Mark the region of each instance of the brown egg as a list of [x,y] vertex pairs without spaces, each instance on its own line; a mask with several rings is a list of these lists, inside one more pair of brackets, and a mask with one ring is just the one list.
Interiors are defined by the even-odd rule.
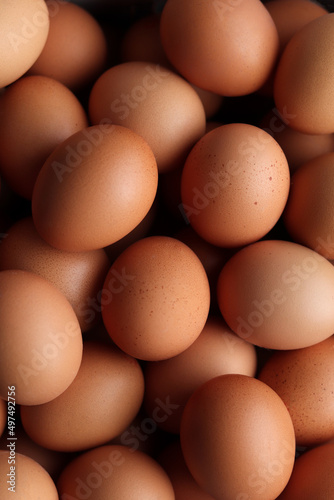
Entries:
[[232,256],[222,269],[218,281],[217,294],[221,313],[232,330],[244,339],[261,347],[280,350],[298,349],[313,345],[331,336],[334,330],[334,268],[330,262],[316,252],[304,246],[292,242],[280,240],[263,240],[245,247]]
[[135,228],[147,214],[153,203],[157,190],[158,172],[155,158],[151,149],[143,138],[129,129],[122,126],[101,123],[84,129],[72,135],[58,146],[43,165],[36,181],[32,199],[32,214],[37,231],[46,242],[60,250],[71,251],[85,251],[105,247],[119,240]]
[[43,500],[59,500],[59,498],[55,484],[45,469],[33,459],[20,453],[16,453],[15,448],[15,441],[9,443],[9,447],[7,451],[0,450],[0,475],[3,479],[0,483],[0,496],[2,500],[11,500],[14,496],[16,500],[35,500],[39,499],[42,491]]
[[[198,387],[211,378],[227,373],[239,373],[255,377],[257,363],[256,352],[253,345],[241,339],[232,332],[221,318],[210,317],[199,336],[192,345],[180,354],[167,360],[145,363],[145,392],[144,403],[148,414],[154,418],[156,416],[157,425],[169,432],[179,433],[183,410],[189,398]],[[170,412],[166,415],[159,415],[158,401],[170,402]]]
[[31,199],[34,184],[39,171],[47,158],[58,144],[74,133],[88,126],[88,119],[84,109],[80,102],[70,90],[58,81],[42,76],[31,76],[21,78],[6,89],[0,100],[0,172],[14,191],[26,198]]
[[225,2],[221,1],[203,2],[199,0],[168,0],[165,4],[161,15],[160,34],[163,47],[168,58],[173,65],[187,80],[201,88],[224,96],[234,96],[250,94],[261,87],[269,75],[275,63],[279,46],[277,30],[271,16],[259,0]]
[[2,435],[6,427],[7,423],[7,404],[5,400],[4,399],[0,399],[0,436]]
[[[287,159],[289,165],[290,173],[294,173],[301,165],[323,154],[334,151],[334,134],[306,134],[293,129],[289,125],[289,119],[283,120],[276,109],[266,115],[262,121],[261,126],[265,131],[271,134],[281,147]],[[301,0],[305,2],[309,0]]]
[[188,246],[176,239],[165,236],[151,236],[140,240],[129,246],[114,262],[106,278],[101,298],[103,321],[112,340],[123,350],[136,358],[154,361],[168,358],[177,355],[191,345],[201,333],[208,315],[210,304],[210,290],[207,276],[202,264],[196,255]]
[[238,374],[228,374],[211,379],[198,388],[188,401],[182,417],[180,439],[185,462],[196,482],[217,500],[255,498],[259,500],[274,500],[282,492],[290,477],[293,467],[295,455],[295,437],[291,418],[281,398],[266,384],[252,377]]
[[86,331],[94,326],[101,318],[101,308],[99,300],[100,293],[107,273],[110,267],[110,262],[103,248],[84,252],[67,252],[59,250],[49,245],[40,237],[35,228],[31,217],[26,217],[18,221],[9,228],[7,235],[0,246],[0,270],[13,269],[21,269],[36,273],[52,282],[66,297],[72,306],[78,318],[82,332]]
[[330,499],[333,493],[334,487],[334,443],[327,443],[307,451],[297,458],[291,477],[287,486],[283,492],[279,497],[279,500],[303,500],[326,499]]
[[304,446],[314,446],[334,438],[334,401],[333,388],[334,372],[333,368],[334,352],[334,335],[324,341],[307,348],[274,353],[263,367],[258,378],[271,387],[281,397],[288,409],[294,425],[297,445]]
[[0,9],[0,30],[1,34],[0,51],[1,66],[0,87],[4,87],[12,83],[22,76],[35,62],[41,53],[47,40],[50,25],[48,11],[47,7],[45,2],[40,0],[16,0],[15,3],[9,2],[2,2]]
[[291,188],[288,201],[283,216],[284,224],[294,241],[311,248],[325,257],[329,259],[334,259],[334,212],[333,199],[334,177],[333,162],[334,164],[334,151],[317,157],[302,165],[294,174],[291,181]]
[[70,304],[63,294],[52,284],[44,278],[28,271],[16,270],[0,271],[0,314],[1,318],[0,337],[0,398],[7,399],[8,386],[15,386],[15,399],[17,404],[33,405],[40,404],[50,401],[60,395],[72,383],[80,367],[82,356],[82,336],[77,318]]
[[174,169],[183,164],[187,154],[196,141],[204,134],[206,117],[203,105],[198,95],[188,82],[172,71],[157,64],[139,61],[120,63],[109,69],[100,76],[92,88],[89,99],[89,115],[93,124],[97,124],[104,120],[109,120],[113,123],[127,127],[139,134],[145,139],[152,149],[157,161],[159,172],[163,172]]
[[107,43],[105,35],[100,25],[89,11],[78,5],[62,0],[52,0],[47,2],[50,21],[50,28],[44,48],[36,61],[29,70],[30,75],[44,75],[58,80],[73,90],[77,90],[93,82],[105,68],[107,60]]
[[290,182],[289,167],[285,156],[279,145],[268,133],[253,125],[238,123],[231,123],[216,128],[205,134],[192,149],[186,160],[182,174],[181,185],[181,194],[184,212],[191,225],[200,236],[212,244],[223,247],[238,247],[258,240],[271,230],[281,216],[288,197]]
[[289,126],[301,132],[309,134],[326,134],[334,132],[334,117],[332,111],[333,102],[332,81],[334,77],[333,60],[333,52],[331,48],[334,42],[334,13],[329,13],[313,20],[297,32],[289,41],[280,59],[275,76],[274,87],[274,97],[276,106],[280,114],[289,120]]
[[65,468],[57,484],[58,491],[61,499],[65,500],[74,498],[78,499],[91,498],[95,500],[105,500],[111,498],[118,500],[148,500],[152,499],[171,500],[175,499],[173,488],[165,471],[154,459],[139,451],[134,452],[124,446],[110,445],[96,448],[82,454]]
[[214,497],[203,490],[195,481],[191,475],[184,460],[181,447],[179,440],[178,440],[168,445],[158,456],[158,461],[167,473],[173,485],[175,496],[175,500],[183,500],[187,499],[196,500],[214,500]]
[[21,417],[23,426],[28,435],[38,444],[53,450],[71,452],[83,450],[104,444],[126,429],[139,410],[143,399],[144,389],[144,378],[138,362],[113,346],[95,342],[85,342],[82,363],[76,377],[71,385],[58,397],[46,404],[30,406],[21,406]]

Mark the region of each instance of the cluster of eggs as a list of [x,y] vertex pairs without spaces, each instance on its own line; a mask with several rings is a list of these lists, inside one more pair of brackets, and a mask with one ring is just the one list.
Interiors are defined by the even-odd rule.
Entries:
[[95,17],[88,8],[63,0],[3,0],[0,9],[0,436],[0,497],[6,500],[15,492],[19,500],[154,500],[311,500],[331,497],[334,487],[334,202],[334,119],[333,74],[334,13],[312,0],[165,0],[157,10],[152,5],[120,26],[110,21],[117,6],[105,2],[106,17]]

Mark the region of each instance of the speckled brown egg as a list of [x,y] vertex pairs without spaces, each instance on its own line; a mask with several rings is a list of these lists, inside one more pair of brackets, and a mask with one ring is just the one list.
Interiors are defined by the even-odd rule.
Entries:
[[287,200],[290,186],[290,175],[287,160],[281,148],[271,135],[256,126],[240,123],[231,123],[216,128],[205,134],[194,146],[188,156],[183,169],[181,183],[181,195],[184,215],[198,234],[212,244],[223,247],[239,247],[260,239],[271,230],[281,216]]
[[108,498],[118,500],[126,499],[131,500],[174,500],[175,496],[172,485],[165,471],[153,458],[139,451],[134,452],[125,446],[115,445],[110,445],[93,449],[81,455],[70,463],[64,470],[57,483],[58,490],[61,498],[94,498],[94,500],[104,500]]
[[82,337],[79,323],[72,307],[62,292],[47,280],[31,272],[20,270],[8,270],[0,272],[0,314],[1,318],[0,335],[0,398],[7,399],[8,386],[15,386],[15,400],[17,404],[32,405],[40,404],[50,401],[58,396],[67,389],[77,374],[82,360]]
[[14,462],[10,462],[14,456],[10,457],[10,448],[6,451],[0,450],[0,475],[3,479],[0,484],[0,494],[2,500],[11,500],[14,496],[16,500],[36,500],[40,498],[43,491],[43,500],[59,500],[55,483],[47,472],[41,465],[31,458],[15,451],[15,441],[7,443],[12,446],[12,451],[15,457]]
[[60,143],[74,133],[88,126],[88,118],[82,105],[74,94],[64,85],[53,79],[42,76],[31,76],[21,78],[6,89],[0,100],[0,172],[14,191],[27,199],[31,199],[34,184],[39,171],[47,158]]
[[328,339],[308,348],[274,353],[262,369],[259,375],[259,379],[266,383],[279,394],[289,410],[294,426],[297,444],[301,446],[314,446],[322,443],[334,437],[334,406],[333,383],[334,374],[333,370],[334,352],[334,335]]
[[273,20],[268,12],[259,0],[238,0],[230,2],[218,1],[203,2],[202,0],[167,0],[162,11],[160,26],[160,34],[163,47],[168,58],[176,69],[189,81],[199,87],[221,95],[234,96],[250,94],[260,88],[266,80],[274,65],[277,57],[279,44],[277,30]]
[[104,249],[99,249],[83,252],[67,252],[59,250],[47,244],[39,235],[36,230],[31,217],[24,217],[11,226],[0,246],[0,270],[11,269],[20,269],[33,272],[47,279],[57,287],[66,297],[72,306],[77,316],[82,331],[86,331],[92,328],[101,319],[100,292],[110,265],[110,261]]
[[328,259],[334,259],[334,204],[333,199],[334,177],[334,152],[330,152],[319,156],[300,166],[291,178],[291,187],[288,201],[284,211],[283,218],[284,224],[293,240],[313,249]]
[[231,329],[243,338],[259,346],[271,349],[286,350],[308,347],[324,340],[332,335],[334,330],[334,268],[328,260],[313,250],[294,242],[279,240],[263,240],[247,246],[233,255],[223,268],[218,279],[217,295],[221,312]]
[[312,134],[325,134],[334,132],[334,117],[332,111],[334,101],[332,89],[332,82],[334,77],[333,54],[332,48],[334,41],[334,13],[329,13],[315,19],[294,34],[286,46],[280,59],[275,76],[274,85],[274,98],[276,106],[281,115],[289,120],[289,126],[301,132]]
[[30,75],[46,75],[61,82],[71,89],[76,91],[92,83],[100,74],[104,70],[107,63],[108,48],[105,34],[100,24],[87,9],[82,6],[62,0],[52,0],[47,2],[50,22],[50,28],[46,42],[39,56],[29,70]]
[[243,340],[233,333],[221,318],[210,316],[200,335],[191,346],[178,355],[166,360],[145,363],[145,393],[144,402],[147,412],[153,419],[157,412],[157,400],[170,402],[172,406],[169,414],[157,419],[157,425],[169,432],[179,433],[183,410],[189,398],[198,387],[211,378],[227,373],[240,373],[251,376],[255,376],[257,363],[256,351],[253,345]]
[[182,416],[180,438],[183,455],[190,472],[197,483],[217,500],[255,498],[259,500],[275,500],[285,487],[292,472],[295,456],[295,437],[291,418],[282,400],[269,386],[255,378],[238,374],[229,374],[216,377],[206,382],[196,390],[188,401]]
[[93,124],[98,124],[102,120],[108,119],[113,123],[127,127],[144,137],[152,149],[157,161],[159,172],[164,172],[174,169],[183,164],[186,156],[193,145],[205,133],[205,112],[201,101],[197,93],[185,79],[172,71],[160,65],[141,61],[132,61],[115,65],[102,74],[95,83],[91,91],[89,99],[89,115]]
[[58,397],[46,404],[30,406],[21,406],[21,418],[24,429],[31,438],[40,445],[53,450],[71,452],[84,450],[104,444],[126,429],[138,412],[143,399],[144,389],[144,379],[139,362],[113,346],[103,343],[85,341],[82,363],[76,377],[71,385]]
[[4,87],[12,83],[22,76],[35,62],[41,53],[45,45],[48,36],[50,23],[48,11],[46,3],[41,0],[18,0],[14,3],[7,0],[1,2],[0,13],[0,30],[1,34],[0,51],[1,67],[0,88]]
[[155,157],[150,147],[144,139],[136,133],[125,127],[108,123],[102,123],[85,128],[74,134],[59,145],[47,159],[37,177],[32,198],[32,215],[36,229],[43,239],[52,246],[64,251],[86,251],[105,247],[119,240],[135,228],[147,214],[152,205],[156,195],[158,180],[158,172]]
[[124,250],[111,267],[106,278],[101,297],[103,321],[112,340],[123,350],[136,358],[154,361],[168,358],[177,355],[191,345],[201,333],[207,319],[210,305],[210,291],[208,279],[201,261],[189,247],[175,238],[164,236],[151,236],[137,241]]

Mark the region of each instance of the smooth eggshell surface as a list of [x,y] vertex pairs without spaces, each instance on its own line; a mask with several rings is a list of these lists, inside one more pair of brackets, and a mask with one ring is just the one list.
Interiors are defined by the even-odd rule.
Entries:
[[23,426],[27,433],[35,442],[47,448],[59,451],[80,451],[104,444],[122,432],[129,425],[136,415],[142,403],[144,392],[144,378],[138,362],[115,347],[104,343],[92,342],[84,342],[83,359],[77,375],[72,384],[57,398],[47,404],[30,406],[21,406],[21,417]]
[[19,270],[0,271],[0,315],[1,319],[0,336],[0,397],[7,400],[7,387],[14,385],[16,393],[15,398],[17,404],[33,405],[45,403],[55,398],[65,391],[77,375],[82,360],[82,337],[79,323],[71,305],[59,289],[44,278],[31,272]]
[[48,36],[50,23],[48,11],[46,3],[41,0],[16,0],[14,3],[8,0],[2,0],[0,8],[0,30],[1,34],[0,49],[1,69],[0,84],[0,88],[5,87],[20,78],[35,62],[41,53],[45,45]]
[[334,375],[334,335],[324,341],[307,348],[280,352],[275,352],[266,363],[259,374],[259,378],[277,392],[287,406],[292,419],[295,431],[297,445],[304,446],[314,446],[334,438],[334,397],[333,393]]
[[225,247],[238,247],[258,240],[273,228],[283,212],[288,196],[290,184],[290,175],[287,160],[280,146],[268,133],[253,125],[238,123],[233,123],[218,127],[205,134],[192,149],[186,160],[182,174],[181,191],[183,210],[191,225],[200,236],[214,245]]
[[316,251],[328,259],[334,259],[334,202],[333,198],[334,178],[334,151],[315,158],[300,166],[291,178],[291,187],[287,204],[284,211],[283,217],[284,223],[292,239],[298,243],[302,244]]
[[66,297],[72,306],[77,316],[82,331],[86,331],[92,328],[101,318],[99,294],[110,266],[110,261],[104,249],[99,249],[83,252],[67,252],[59,250],[49,245],[40,237],[35,228],[31,217],[26,217],[19,220],[9,228],[6,236],[0,246],[0,270],[13,269],[20,269],[33,272],[47,279],[57,287]]
[[180,433],[181,445],[185,461],[193,477],[200,486],[217,500],[255,498],[259,500],[275,500],[287,484],[292,471],[295,457],[295,437],[291,418],[281,398],[266,384],[252,377],[238,374],[227,374],[211,379],[196,390],[188,401],[183,414]]
[[0,436],[1,436],[5,429],[7,424],[7,404],[4,399],[0,399]]
[[183,351],[193,343],[202,331],[208,316],[210,304],[210,287],[204,267],[194,252],[185,244],[174,238],[163,236],[151,236],[137,241],[124,250],[111,267],[106,278],[101,297],[103,321],[112,340],[123,350],[136,358],[153,361],[170,358]]
[[[19,453],[15,453],[15,466],[15,471],[11,470],[8,461],[8,451],[0,450],[0,476],[7,479],[8,483],[4,478],[0,484],[0,495],[2,500],[11,500],[13,497],[17,500],[35,500],[41,498],[41,491],[43,496],[43,500],[59,500],[59,498],[55,484],[48,473],[41,465],[31,458]],[[13,485],[9,484],[12,477]],[[11,486],[15,490],[9,490]]]
[[284,240],[264,240],[252,244],[240,250],[225,264],[219,276],[217,290],[219,306],[222,314],[231,329],[241,337],[254,344],[265,348],[281,350],[298,349],[315,344],[331,336],[334,330],[334,268],[330,262],[316,252],[302,245]]
[[119,500],[174,500],[175,496],[172,485],[165,471],[154,459],[142,452],[138,451],[133,452],[129,448],[119,445],[110,445],[97,448],[80,455],[65,468],[57,483],[60,498],[94,498],[94,500],[104,500],[108,499]]
[[88,126],[88,118],[82,105],[74,94],[64,85],[53,79],[42,76],[31,76],[22,78],[6,89],[0,100],[0,172],[15,192],[27,199],[31,199],[33,189],[38,173],[46,159],[59,144],[76,132]]
[[218,1],[204,2],[200,0],[168,0],[164,6],[161,17],[160,34],[163,47],[168,58],[173,65],[187,80],[201,88],[211,91],[220,95],[231,96],[245,95],[257,91],[267,79],[275,63],[278,53],[279,44],[277,30],[273,20],[263,5],[259,0],[254,0],[227,2]]
[[148,362],[145,366],[145,396],[144,400],[146,409],[149,415],[155,415],[157,404],[157,398],[164,401],[168,398],[173,405],[173,410],[169,416],[158,423],[160,427],[170,432],[179,433],[182,414],[187,401],[193,392],[207,380],[226,373],[239,373],[255,377],[257,362],[256,352],[254,346],[240,338],[230,330],[222,319],[218,317],[210,317],[199,336],[192,345],[180,354],[169,359],[156,362]]
[[157,191],[158,175],[156,160],[150,147],[142,137],[121,125],[101,124],[88,127],[72,135],[55,149],[44,164],[36,181],[32,198],[32,214],[37,231],[46,242],[60,250],[71,251],[85,251],[105,247],[119,240],[135,228],[147,214],[153,203]]
[[159,172],[166,172],[182,165],[189,151],[196,141],[204,134],[206,117],[202,102],[196,92],[187,81],[169,69],[156,64],[140,61],[132,61],[115,65],[102,74],[95,83],[91,91],[89,99],[89,115],[93,125],[107,119],[113,123],[127,127],[142,136],[150,146],[156,158]]

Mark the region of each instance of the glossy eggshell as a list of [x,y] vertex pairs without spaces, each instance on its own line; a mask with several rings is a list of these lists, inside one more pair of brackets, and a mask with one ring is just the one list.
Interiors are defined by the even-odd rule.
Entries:
[[238,247],[255,241],[261,238],[271,230],[282,214],[288,197],[290,182],[290,175],[287,160],[280,146],[269,134],[256,126],[240,123],[231,123],[216,128],[205,134],[192,149],[188,156],[183,169],[181,183],[181,194],[183,210],[191,225],[200,236],[212,244],[223,247]]
[[142,137],[121,125],[101,124],[88,127],[72,135],[58,146],[45,162],[36,180],[32,198],[32,215],[36,229],[43,239],[52,246],[64,251],[85,251],[105,247],[119,240],[135,228],[147,214],[153,203],[157,191],[158,175],[156,160],[150,147]]
[[88,10],[81,6],[62,0],[52,0],[47,3],[50,21],[50,28],[45,45],[39,56],[30,69],[28,74],[37,75],[44,75],[56,79],[71,89],[76,91],[87,85],[91,85],[104,69],[107,63],[108,49],[106,37],[101,25]]
[[206,322],[210,306],[210,290],[207,276],[202,264],[194,252],[185,244],[174,238],[163,236],[151,236],[137,241],[124,250],[111,267],[106,278],[101,297],[103,321],[111,338],[122,350],[139,359],[155,361],[169,358],[178,354],[191,345],[200,334]]
[[200,0],[168,0],[165,4],[161,15],[160,30],[161,41],[166,54],[171,63],[187,80],[201,88],[211,91],[220,95],[233,96],[250,94],[260,88],[266,80],[274,65],[277,57],[279,44],[277,31],[274,23],[268,12],[260,1],[254,0],[232,2],[204,2]]
[[285,226],[293,240],[310,248],[316,251],[328,259],[334,259],[334,205],[333,198],[334,176],[334,151],[317,157],[302,165],[299,168],[294,174],[291,181],[291,187],[288,201],[284,211],[283,219]]
[[21,406],[21,417],[23,426],[28,435],[37,443],[47,448],[58,451],[79,451],[105,444],[125,429],[137,414],[142,403],[144,391],[144,378],[138,362],[113,346],[94,342],[84,342],[83,360],[77,375],[72,384],[57,398],[47,404],[30,406]]
[[334,132],[334,117],[332,111],[333,104],[332,81],[334,77],[333,60],[334,56],[331,48],[334,42],[334,13],[329,13],[313,20],[296,33],[287,44],[280,59],[275,76],[274,85],[274,98],[276,107],[282,116],[288,120],[291,127],[301,132],[312,134],[325,134]]
[[134,452],[125,446],[115,445],[110,445],[96,448],[80,455],[65,468],[57,483],[60,498],[82,498],[91,496],[96,500],[104,500],[108,498],[115,500],[162,500],[174,500],[175,496],[172,485],[165,471],[154,459],[139,451]]
[[18,0],[14,3],[7,1],[1,2],[0,13],[0,30],[1,34],[0,51],[1,66],[0,87],[1,88],[11,84],[23,75],[36,61],[43,49],[48,36],[50,23],[49,19],[48,10],[45,2],[40,0]]
[[293,242],[280,240],[263,240],[247,246],[233,255],[223,268],[218,279],[217,295],[221,313],[232,330],[246,340],[259,346],[271,349],[286,350],[304,348],[322,341],[331,336],[334,329],[334,268],[329,261],[311,249]]
[[[43,496],[43,500],[59,500],[59,498],[55,484],[48,473],[41,465],[31,458],[20,453],[15,453],[15,475],[13,475],[14,491],[7,489],[13,486],[4,479],[0,484],[0,494],[2,500],[9,500],[14,497],[17,500],[35,500],[39,498],[42,491]],[[14,471],[10,469],[8,461],[8,451],[0,450],[0,476],[10,481],[10,477],[6,476]]]
[[15,386],[15,399],[17,404],[33,405],[45,403],[55,398],[65,391],[77,375],[82,360],[82,337],[79,323],[71,305],[59,289],[44,278],[31,272],[19,270],[0,271],[0,314],[1,318],[0,337],[0,394],[2,399],[7,399],[8,386]]
[[34,184],[39,171],[47,158],[61,142],[74,133],[88,126],[88,118],[82,105],[74,94],[64,85],[53,79],[42,76],[31,76],[22,78],[8,87],[0,99],[0,172],[15,192],[27,199],[31,199]]
[[175,500],[182,500],[186,499],[197,500],[214,500],[214,497],[203,490],[196,482],[190,473],[184,459],[179,439],[166,446],[158,456],[157,460],[167,473],[172,483],[175,494]]
[[145,394],[144,401],[147,412],[151,417],[155,414],[157,406],[157,398],[163,401],[168,399],[173,405],[173,409],[168,417],[157,423],[160,427],[170,432],[179,433],[183,410],[189,398],[196,389],[205,382],[216,376],[228,373],[239,373],[255,377],[257,362],[256,352],[253,345],[241,339],[230,330],[222,319],[218,317],[210,317],[199,336],[192,345],[180,354],[167,360],[146,363],[144,372],[145,376]]
[[172,71],[157,64],[140,61],[132,61],[115,65],[102,74],[95,83],[90,93],[89,100],[89,115],[92,123],[97,124],[106,119],[113,123],[127,127],[142,136],[150,146],[156,158],[159,172],[165,172],[176,168],[182,165],[190,149],[205,132],[205,113],[202,102],[198,95],[188,82]]
[[334,487],[334,443],[327,443],[309,450],[297,458],[292,475],[288,484],[283,493],[279,496],[279,500],[314,500],[315,498],[330,499],[332,495]]
[[328,339],[307,348],[274,353],[266,363],[259,374],[259,378],[277,392],[287,406],[293,422],[296,436],[297,445],[304,446],[314,446],[334,438],[334,398],[333,392],[334,374],[334,335]]
[[9,228],[6,236],[0,246],[0,270],[13,269],[20,269],[33,272],[47,279],[57,287],[66,297],[72,306],[78,318],[82,332],[92,328],[101,318],[99,294],[110,266],[110,261],[104,249],[99,249],[83,252],[68,252],[59,250],[49,245],[40,237],[35,228],[31,216],[19,220]]
[[228,374],[211,379],[196,390],[188,401],[182,417],[180,439],[185,462],[197,483],[217,500],[252,498],[259,500],[274,500],[282,492],[290,477],[295,459],[295,437],[291,418],[281,398],[266,384],[252,377],[238,374]]

